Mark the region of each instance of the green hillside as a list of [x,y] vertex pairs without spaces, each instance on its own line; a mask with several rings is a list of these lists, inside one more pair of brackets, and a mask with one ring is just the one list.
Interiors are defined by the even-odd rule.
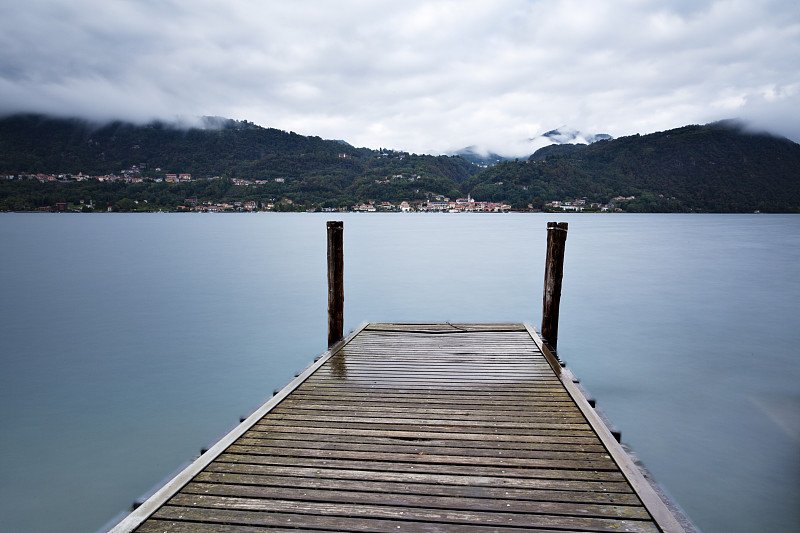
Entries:
[[[505,161],[483,170],[462,157],[419,155],[396,151],[355,148],[342,141],[332,141],[226,119],[205,119],[205,128],[180,128],[159,122],[141,126],[120,122],[103,125],[34,115],[17,115],[0,120],[0,175],[25,178],[0,180],[0,210],[28,210],[63,203],[74,206],[89,198],[96,208],[176,209],[188,199],[201,203],[254,201],[261,205],[274,204],[276,209],[342,208],[365,202],[409,202],[412,206],[433,198],[470,196],[478,201],[507,203],[520,210],[553,208],[551,202],[584,199],[586,208],[647,212],[800,212],[800,145],[783,138],[747,132],[735,122],[723,122],[596,142],[590,145],[552,145],[539,150],[527,160]],[[167,184],[169,174],[191,174],[191,180]],[[78,175],[123,177],[106,181],[77,179]]]
[[532,203],[541,206],[550,201],[582,198],[601,203],[612,202],[614,198],[635,196],[634,200],[615,202],[627,211],[658,212],[694,211],[713,212],[800,212],[800,145],[775,136],[749,133],[733,122],[721,122],[702,126],[689,126],[642,136],[638,135],[584,145],[549,146],[538,151],[525,161],[501,163],[473,177],[466,185],[475,198],[502,198],[517,204]]
[[[143,184],[52,183],[40,188],[36,183],[4,183],[0,189],[0,206],[7,209],[34,208],[50,200],[72,202],[82,198],[107,198],[110,204],[122,197],[147,199],[150,206],[175,207],[186,198],[198,196],[198,200],[255,200],[262,202],[285,199],[297,207],[346,206],[370,200],[423,200],[430,195],[459,195],[457,187],[480,169],[459,157],[418,155],[390,150],[358,149],[340,141],[332,141],[226,119],[205,119],[209,127],[183,129],[159,122],[141,126],[120,122],[99,126],[73,119],[57,119],[36,115],[19,115],[0,120],[0,175],[39,174],[99,175],[116,174],[135,167],[139,175],[158,181],[170,173],[192,174],[193,182],[173,184],[147,182]],[[259,180],[267,182],[251,187],[235,187],[233,180]],[[213,183],[206,180],[218,177]]]

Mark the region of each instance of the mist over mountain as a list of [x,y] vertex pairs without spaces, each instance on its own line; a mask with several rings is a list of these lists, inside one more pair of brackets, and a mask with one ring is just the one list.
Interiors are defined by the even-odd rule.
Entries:
[[612,140],[612,136],[604,133],[594,134],[587,134],[580,131],[566,126],[561,127],[547,132],[540,136],[529,139],[532,144],[536,144],[541,139],[547,139],[553,142],[553,144],[590,144],[602,140]]
[[484,168],[512,158],[507,157],[481,148],[475,145],[473,145],[459,150],[451,154],[452,155],[461,157],[469,161],[474,164]]
[[591,144],[598,141],[614,139],[611,135],[602,133],[596,134],[589,134],[573,128],[562,126],[539,135],[525,139],[513,145],[490,148],[477,145],[473,145],[456,151],[451,154],[463,157],[471,162],[484,167],[492,166],[500,162],[523,158],[527,158],[541,148],[552,145],[575,144]]

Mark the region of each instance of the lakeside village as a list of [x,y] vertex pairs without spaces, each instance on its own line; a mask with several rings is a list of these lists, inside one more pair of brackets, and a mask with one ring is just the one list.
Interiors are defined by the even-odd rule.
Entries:
[[[391,212],[504,213],[512,210],[512,206],[504,203],[477,201],[470,197],[453,200],[440,195],[431,195],[429,199],[412,202],[403,201],[398,204],[372,200],[349,207],[335,208],[320,208],[321,212]],[[142,177],[140,169],[135,164],[132,169],[121,171],[121,175],[111,174],[100,176],[61,174],[37,174],[1,175],[0,179],[37,180],[43,183],[72,183],[93,180],[98,182],[145,183],[176,183],[189,182],[199,180],[188,173],[165,174],[164,178]],[[277,211],[280,204],[292,205],[293,201],[287,198],[277,199],[267,202],[259,202],[254,200],[230,202],[199,202],[197,198],[186,198],[182,204],[175,207],[176,212],[240,212]],[[633,196],[615,198],[608,204],[590,202],[585,198],[565,201],[557,200],[545,203],[545,211],[581,212],[585,211],[598,212],[623,211],[612,202],[629,201],[636,198]],[[81,200],[80,205],[74,205],[59,201],[53,206],[44,206],[37,209],[43,212],[63,212],[88,210],[95,210],[92,200]],[[285,178],[276,178],[272,180],[251,180],[232,178],[234,186],[246,187],[264,185],[273,181],[277,183],[285,183]],[[143,210],[138,201],[134,201],[137,210]],[[222,179],[218,176],[210,178],[199,178],[206,180]],[[540,211],[529,205],[528,211]],[[412,181],[420,177],[415,175],[408,178]],[[388,181],[376,180],[376,183],[387,183]],[[403,178],[401,174],[392,178]],[[112,207],[108,207],[108,212],[113,211]]]

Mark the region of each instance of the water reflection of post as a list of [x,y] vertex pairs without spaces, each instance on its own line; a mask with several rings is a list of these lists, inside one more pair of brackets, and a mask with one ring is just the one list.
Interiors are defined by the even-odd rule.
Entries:
[[328,348],[343,338],[343,315],[344,299],[343,276],[343,221],[327,221],[327,250],[328,272]]
[[343,381],[347,379],[347,368],[345,358],[343,355],[340,354],[333,357],[329,360],[332,376],[335,378]]
[[541,333],[544,339],[551,348],[553,352],[557,352],[558,323],[563,271],[564,255],[568,223],[547,222],[547,250],[544,285],[542,322]]

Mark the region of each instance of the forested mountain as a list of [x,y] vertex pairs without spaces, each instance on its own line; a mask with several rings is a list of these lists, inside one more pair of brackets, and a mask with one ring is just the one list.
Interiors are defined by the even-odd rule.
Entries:
[[[369,199],[393,201],[424,200],[429,195],[457,196],[457,187],[481,169],[458,157],[418,155],[390,150],[359,149],[341,141],[331,141],[263,127],[244,121],[206,119],[206,128],[181,128],[158,122],[142,126],[119,122],[99,126],[73,119],[57,119],[36,115],[17,115],[0,120],[0,174],[15,175],[30,173],[104,175],[135,169],[141,177],[162,181],[168,173],[191,174],[193,182],[173,184],[147,182],[114,194],[103,191],[104,197],[144,194],[150,205],[174,206],[188,197],[197,196],[199,200],[254,199],[261,202],[286,199],[299,205],[338,207]],[[5,208],[32,207],[43,202],[18,198],[15,203],[6,201]],[[89,191],[91,183],[81,182],[73,187],[84,189],[80,194],[68,194],[68,203],[74,196],[98,198]],[[234,180],[261,181],[267,182],[245,191],[234,187]],[[9,183],[0,192],[0,199],[11,194]],[[209,184],[206,179],[219,177],[218,183]],[[123,189],[122,184],[113,184],[116,189]],[[34,192],[29,191],[25,193],[29,199]],[[38,189],[29,183],[27,189]]]
[[[347,207],[359,202],[419,203],[438,196],[454,198],[470,195],[476,200],[508,203],[519,209],[548,208],[549,202],[581,199],[627,211],[800,212],[800,145],[782,138],[748,132],[733,121],[595,142],[589,145],[553,145],[540,149],[527,160],[505,161],[484,170],[461,157],[418,155],[395,151],[355,148],[342,141],[330,141],[226,119],[206,119],[205,128],[180,128],[159,122],[141,126],[120,122],[103,125],[34,115],[17,115],[0,120],[0,176],[45,174],[54,179],[0,179],[0,210],[27,210],[62,202],[74,204],[89,198],[100,208],[136,205],[150,209],[174,209],[189,197],[199,202],[222,201],[252,201],[294,209]],[[93,176],[121,176],[129,178],[114,181],[76,180],[78,173]],[[191,181],[166,183],[168,174],[191,174]]]
[[525,161],[501,163],[473,177],[466,186],[475,198],[501,198],[516,204],[534,203],[540,205],[548,201],[586,198],[591,202],[610,203],[617,197],[636,197],[631,200],[615,201],[627,211],[658,212],[694,211],[713,212],[800,212],[800,145],[783,138],[747,132],[738,123],[727,121],[701,126],[688,126],[663,132],[599,141],[589,145],[553,145],[540,149]]

